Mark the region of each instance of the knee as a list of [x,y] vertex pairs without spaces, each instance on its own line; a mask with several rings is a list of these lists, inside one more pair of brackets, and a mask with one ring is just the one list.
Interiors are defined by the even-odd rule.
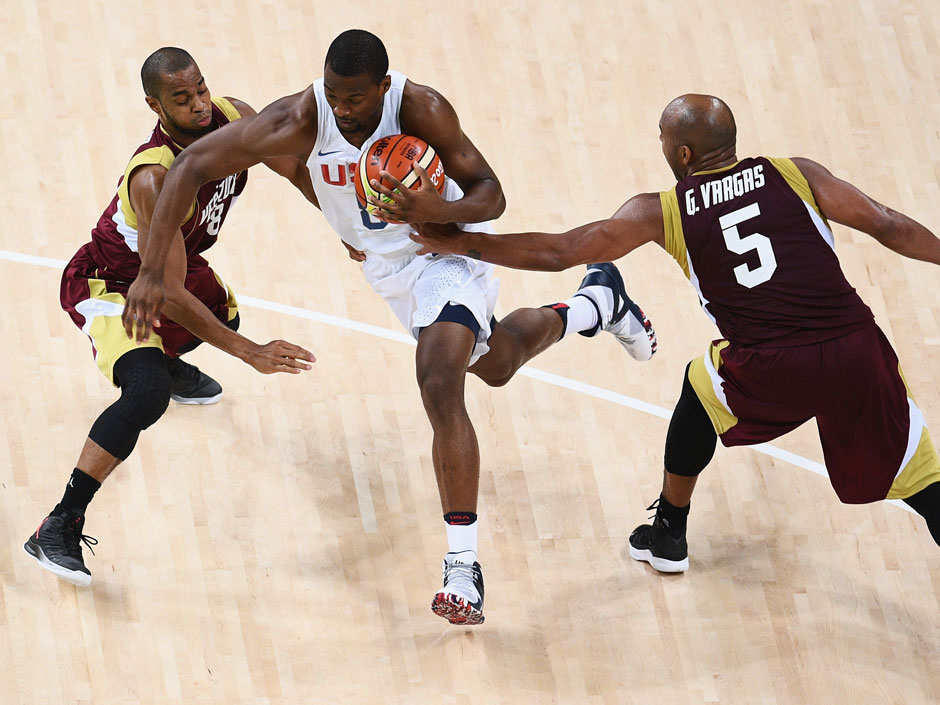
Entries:
[[130,372],[126,380],[122,380],[122,393],[115,410],[132,426],[140,430],[144,430],[154,424],[165,412],[169,404],[171,389],[171,381],[165,365],[145,365],[136,365]]
[[705,409],[694,390],[688,377],[689,367],[687,367],[679,400],[676,406],[668,428],[664,459],[664,464],[667,471],[674,474],[689,477],[697,476],[706,467],[713,457],[717,442],[717,435]]
[[463,408],[463,376],[451,374],[443,370],[429,370],[419,376],[418,383],[425,408],[431,417],[445,417],[453,414],[455,409]]
[[488,386],[496,388],[504,386],[511,380],[513,375],[503,375],[505,376],[494,378],[481,378]]
[[491,387],[501,387],[507,384],[513,378],[515,370],[504,368],[505,369],[481,371],[472,370],[477,377],[486,384]]

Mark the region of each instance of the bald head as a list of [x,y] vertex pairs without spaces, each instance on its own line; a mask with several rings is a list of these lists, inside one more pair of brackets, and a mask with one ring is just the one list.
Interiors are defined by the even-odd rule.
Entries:
[[681,178],[676,168],[675,160],[683,161],[679,152],[685,146],[691,153],[687,162],[694,166],[728,152],[734,155],[736,140],[736,126],[732,112],[725,102],[714,96],[695,94],[686,94],[675,99],[668,104],[662,114],[660,124],[666,157],[677,177]]

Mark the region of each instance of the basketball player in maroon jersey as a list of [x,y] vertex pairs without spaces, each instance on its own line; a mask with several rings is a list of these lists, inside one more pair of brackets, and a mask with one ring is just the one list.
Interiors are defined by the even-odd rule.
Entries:
[[835,254],[828,219],[862,231],[903,256],[940,264],[940,239],[905,215],[883,206],[810,159],[736,158],[736,123],[726,103],[708,95],[684,95],[671,102],[663,112],[660,124],[663,153],[679,184],[672,191],[635,195],[611,217],[561,234],[537,233],[504,234],[464,233],[451,227],[421,226],[416,240],[434,252],[458,252],[512,268],[557,271],[582,263],[617,259],[645,243],[655,242],[673,256],[698,291],[702,305],[724,336],[685,369],[683,388],[667,433],[663,487],[652,524],[639,526],[630,536],[631,556],[665,572],[681,572],[688,568],[686,528],[691,496],[698,475],[712,458],[718,436],[727,447],[771,441],[815,416],[831,482],[843,503],[863,503],[889,498],[902,499],[925,518],[933,538],[940,544],[940,463],[921,414],[905,385],[895,354],[870,312],[844,277]]
[[[387,52],[379,37],[361,30],[346,30],[335,39],[327,53],[323,77],[303,91],[272,103],[254,118],[241,120],[190,147],[170,169],[150,226],[151,245],[144,257],[140,275],[129,291],[124,315],[128,334],[144,339],[162,300],[164,257],[177,238],[174,223],[185,215],[187,206],[205,181],[247,168],[270,155],[285,155],[306,162],[321,210],[354,259],[362,262],[363,273],[375,292],[382,296],[417,340],[416,371],[424,405],[433,431],[432,458],[438,483],[449,549],[442,564],[443,586],[432,599],[432,611],[452,623],[471,625],[483,622],[483,578],[477,558],[477,507],[480,463],[478,442],[463,399],[466,374],[469,370],[492,386],[503,386],[526,361],[572,332],[592,337],[602,330],[612,333],[635,359],[648,360],[655,350],[655,335],[639,308],[627,296],[620,274],[611,263],[602,263],[590,271],[573,297],[554,306],[516,310],[497,323],[493,317],[497,286],[491,275],[492,266],[462,257],[417,256],[408,222],[462,222],[467,228],[499,216],[506,206],[500,183],[478,149],[463,132],[454,108],[434,89],[417,84],[389,68]],[[353,185],[347,175],[374,139],[397,133],[411,134],[429,143],[441,157],[454,198],[445,201],[420,167],[421,187],[393,195],[394,203],[380,204],[377,222],[358,206]]]
[[[232,98],[211,98],[203,76],[190,55],[181,49],[166,47],[154,52],[143,64],[141,76],[148,106],[160,118],[149,139],[136,150],[119,183],[117,193],[92,232],[92,241],[81,247],[66,267],[61,283],[60,302],[77,326],[90,337],[97,367],[122,392],[118,400],[102,412],[92,427],[61,500],[25,543],[25,550],[49,571],[77,585],[89,585],[92,577],[82,558],[81,542],[92,545],[98,542],[82,534],[87,506],[107,475],[132,452],[140,432],[156,422],[165,411],[171,398],[183,404],[207,404],[216,402],[223,392],[217,382],[178,358],[204,341],[240,358],[262,373],[293,372],[309,369],[314,356],[298,346],[279,340],[261,346],[237,333],[239,318],[235,298],[200,254],[214,244],[230,206],[246,185],[247,172],[236,169],[205,185],[188,203],[187,212],[173,227],[186,235],[176,240],[167,260],[167,314],[154,337],[140,345],[126,338],[121,319],[124,296],[140,267],[140,252],[145,252],[153,208],[171,163],[191,143],[244,115],[255,114],[247,104]],[[266,161],[267,165],[305,190],[298,176],[304,165],[288,158]]]

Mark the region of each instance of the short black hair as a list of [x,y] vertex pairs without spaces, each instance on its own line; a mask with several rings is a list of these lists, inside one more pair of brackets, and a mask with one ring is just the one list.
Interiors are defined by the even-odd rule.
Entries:
[[352,29],[339,34],[331,43],[326,56],[325,65],[339,76],[347,77],[368,74],[377,84],[387,75],[389,65],[387,52],[381,40],[376,36],[364,30]]
[[159,96],[162,85],[162,77],[167,74],[175,73],[195,65],[195,61],[187,51],[176,47],[163,47],[152,53],[145,61],[141,69],[141,79],[144,91],[146,95],[159,100]]

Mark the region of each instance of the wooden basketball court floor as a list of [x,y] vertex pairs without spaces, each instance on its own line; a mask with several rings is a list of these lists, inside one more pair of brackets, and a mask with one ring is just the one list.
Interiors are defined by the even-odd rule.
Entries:
[[[939,229],[940,6],[930,0],[626,2],[337,3],[333,2],[17,2],[5,5],[2,75],[0,209],[0,419],[0,703],[53,703],[748,703],[934,703],[940,701],[939,552],[919,518],[895,505],[843,506],[819,472],[821,453],[811,424],[764,451],[719,449],[692,502],[689,573],[665,577],[628,557],[627,537],[658,493],[667,414],[678,394],[683,366],[717,335],[678,268],[664,253],[647,247],[621,261],[630,291],[656,323],[661,349],[651,364],[634,364],[610,338],[565,340],[502,390],[469,381],[467,400],[482,446],[481,555],[487,582],[485,626],[450,627],[428,610],[446,548],[431,464],[429,430],[413,380],[413,352],[389,310],[370,292],[321,215],[272,175],[256,170],[209,260],[242,297],[243,332],[258,342],[282,337],[311,348],[320,360],[301,377],[265,377],[215,349],[199,349],[190,357],[226,387],[220,404],[204,408],[172,406],[90,505],[86,531],[99,539],[91,589],[79,590],[38,569],[21,549],[27,534],[57,500],[93,419],[116,395],[92,364],[88,343],[57,305],[60,265],[86,240],[131,153],[154,124],[137,79],[142,59],[161,45],[180,45],[195,55],[212,91],[261,106],[318,78],[329,41],[346,27],[366,27],[384,38],[394,67],[446,94],[501,179],[510,204],[499,229],[561,229],[608,215],[633,192],[670,188],[673,180],[659,150],[657,122],[664,104],[685,91],[723,96],[738,117],[739,153],[812,156],[883,201]],[[837,228],[837,249],[848,276],[888,334],[937,440],[940,427],[940,269],[896,256],[865,236]],[[500,312],[557,301],[573,292],[582,273],[544,274],[503,270]]]

